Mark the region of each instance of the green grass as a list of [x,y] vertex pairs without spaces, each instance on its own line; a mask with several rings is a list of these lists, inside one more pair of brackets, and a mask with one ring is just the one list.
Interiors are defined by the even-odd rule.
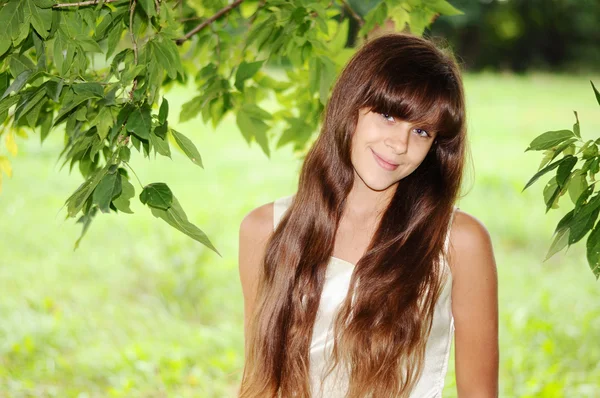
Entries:
[[[171,160],[160,157],[150,162],[135,152],[132,164],[143,184],[167,181],[188,215],[189,219],[207,233],[221,257],[157,219],[137,200],[132,201],[133,215],[99,214],[76,251],[72,249],[82,227],[72,219],[65,220],[64,201],[82,181],[78,171],[58,170],[55,159],[62,147],[62,134],[54,132],[41,147],[36,133],[27,140],[18,138],[19,156],[12,158],[14,178],[4,178],[0,206],[0,397],[38,396],[43,397],[234,397],[242,366],[243,334],[243,303],[237,268],[238,227],[242,218],[250,209],[296,190],[298,166],[289,147],[275,151],[269,160],[254,143],[249,149],[230,115],[216,131],[203,125],[200,119],[177,124],[179,108],[194,92],[178,88],[167,94],[172,109],[171,122],[193,139],[201,153],[205,169],[198,168],[177,151]],[[572,127],[576,109],[581,121],[583,138],[595,138],[600,126],[600,108],[595,102],[587,76],[517,75],[465,75],[470,140],[474,172],[469,167],[460,208],[481,220],[492,234],[499,275],[501,365],[501,397],[595,397],[600,393],[600,325],[599,286],[586,263],[583,242],[543,262],[555,225],[569,207],[568,196],[561,198],[561,208],[545,214],[542,193],[545,177],[521,194],[521,189],[537,169],[542,154],[524,151],[530,141],[541,132]],[[443,397],[456,397],[452,356]]]

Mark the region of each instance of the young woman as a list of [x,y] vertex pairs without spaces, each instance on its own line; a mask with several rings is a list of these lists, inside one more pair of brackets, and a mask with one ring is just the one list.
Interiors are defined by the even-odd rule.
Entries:
[[465,102],[459,67],[451,54],[427,39],[393,32],[368,41],[355,54],[339,76],[325,110],[322,130],[306,157],[301,170],[297,192],[254,209],[243,220],[240,227],[239,268],[244,297],[246,360],[239,396],[244,398],[265,397],[387,398],[394,397],[441,397],[453,335],[455,343],[456,384],[459,398],[498,396],[498,316],[496,267],[489,233],[479,220],[454,206],[461,185],[467,143]]

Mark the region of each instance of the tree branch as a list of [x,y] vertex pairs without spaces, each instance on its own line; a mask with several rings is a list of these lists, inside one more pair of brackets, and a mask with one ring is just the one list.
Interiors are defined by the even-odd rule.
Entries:
[[[135,65],[139,64],[138,63],[138,51],[137,42],[133,30],[133,22],[135,10],[137,4],[137,0],[130,0],[130,10],[129,26],[131,39],[134,52],[134,57]],[[138,81],[136,77],[133,82],[132,89],[130,93],[130,99],[133,100],[134,91],[136,90]]]
[[[83,1],[72,3],[61,3],[53,5],[53,8],[76,7],[77,6],[86,6],[99,4],[102,0],[86,0],[88,1]],[[123,0],[105,0],[101,3],[105,4],[121,1],[125,1]]]
[[350,13],[354,19],[358,22],[359,26],[361,27],[363,26],[365,22],[360,15],[357,14],[351,7],[347,2],[346,0],[341,0],[341,2],[346,8]]
[[174,42],[178,45],[180,45],[191,38],[191,37],[222,16],[227,13],[241,4],[245,0],[237,0],[220,10],[215,14],[201,23],[189,32],[185,34],[186,35],[178,39]]

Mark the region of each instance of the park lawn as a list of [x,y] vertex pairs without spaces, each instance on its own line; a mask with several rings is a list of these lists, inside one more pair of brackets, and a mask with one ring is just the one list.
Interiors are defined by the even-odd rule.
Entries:
[[[62,133],[54,132],[42,146],[36,133],[27,140],[18,137],[19,155],[11,158],[14,174],[12,179],[4,178],[0,209],[0,397],[226,397],[235,395],[243,363],[243,302],[237,267],[238,230],[242,218],[253,208],[295,191],[299,164],[289,147],[274,150],[269,160],[254,142],[249,148],[229,115],[216,130],[202,124],[201,118],[177,124],[180,105],[195,94],[188,88],[177,88],[166,94],[172,109],[170,123],[194,140],[202,156],[203,170],[175,150],[172,160],[160,157],[150,161],[134,151],[132,164],[142,183],[167,182],[192,221],[207,234],[222,256],[185,236],[153,216],[136,198],[132,202],[133,215],[98,214],[77,250],[72,250],[82,226],[66,216],[64,201],[82,181],[76,167],[70,175],[67,166],[60,171],[56,158],[62,147]],[[574,121],[573,109],[578,111],[584,139],[595,138],[600,126],[600,114],[587,77],[538,74],[526,75],[466,74],[465,79],[472,160],[465,179],[465,196],[457,205],[483,222],[492,236],[499,275],[501,376],[501,397],[594,397],[600,395],[600,326],[599,285],[587,265],[583,241],[543,263],[556,223],[570,207],[568,195],[560,199],[560,208],[546,213],[541,191],[548,178],[543,178],[521,194],[522,187],[537,170],[542,154],[523,151],[533,138],[545,131],[571,128]],[[455,397],[453,350],[443,397]]]

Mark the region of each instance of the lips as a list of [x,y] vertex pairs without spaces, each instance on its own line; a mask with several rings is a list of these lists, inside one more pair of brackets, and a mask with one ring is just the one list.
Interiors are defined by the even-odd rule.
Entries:
[[385,160],[379,156],[376,152],[371,149],[372,152],[375,159],[380,166],[386,170],[391,171],[395,170],[399,165],[400,164],[391,163]]

